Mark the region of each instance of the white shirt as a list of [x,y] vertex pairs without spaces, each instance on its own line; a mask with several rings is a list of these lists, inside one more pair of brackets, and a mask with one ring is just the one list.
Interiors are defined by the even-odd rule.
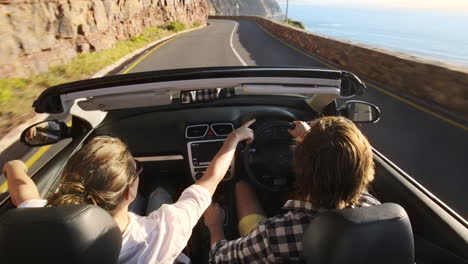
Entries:
[[[158,209],[147,216],[140,216],[129,212],[130,221],[122,236],[123,241],[118,263],[173,263],[185,247],[191,235],[193,227],[194,227],[211,202],[211,195],[209,191],[198,185],[192,185],[183,192],[177,202],[173,204],[165,204]],[[43,207],[48,202],[45,200],[30,200],[22,203],[17,207]]]

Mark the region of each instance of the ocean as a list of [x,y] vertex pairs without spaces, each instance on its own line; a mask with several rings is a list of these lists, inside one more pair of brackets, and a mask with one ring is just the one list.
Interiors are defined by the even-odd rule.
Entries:
[[[347,8],[323,7],[300,4],[295,4],[290,2],[288,16],[289,18],[301,21],[309,31],[341,40],[347,40],[365,44],[369,46],[377,47],[456,65],[468,67],[468,13],[453,13],[429,10],[414,10],[366,8]],[[285,5],[281,6],[285,11]]]

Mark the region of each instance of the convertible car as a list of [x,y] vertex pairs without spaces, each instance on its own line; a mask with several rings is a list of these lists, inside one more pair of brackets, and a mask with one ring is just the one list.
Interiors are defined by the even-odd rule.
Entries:
[[[321,116],[342,115],[358,123],[376,123],[382,114],[377,106],[348,98],[357,98],[367,90],[365,85],[351,72],[305,68],[223,67],[171,70],[118,75],[69,83],[49,88],[42,93],[33,105],[36,113],[71,114],[71,123],[52,119],[37,124],[25,130],[21,138],[29,147],[61,143],[61,149],[31,177],[45,198],[57,189],[61,173],[69,157],[81,147],[84,142],[97,135],[111,135],[122,139],[129,147],[135,157],[145,165],[138,192],[144,197],[161,185],[177,198],[183,190],[201,177],[215,154],[231,131],[253,117],[258,121],[252,126],[256,138],[251,145],[239,145],[236,157],[212,199],[219,202],[226,212],[225,228],[227,238],[238,237],[233,185],[238,178],[248,179],[257,190],[268,215],[279,213],[282,197],[295,188],[295,182],[291,167],[293,140],[287,132],[294,120],[310,121]],[[383,204],[366,208],[324,211],[319,214],[304,235],[304,256],[307,263],[468,263],[468,223],[374,148],[376,175],[371,191]],[[2,263],[41,262],[57,258],[64,262],[77,263],[115,263],[122,244],[120,234],[108,214],[92,206],[16,209],[7,195],[0,202],[0,259]],[[202,221],[199,221],[185,250],[194,263],[208,263],[209,235]],[[348,101],[341,105],[337,104],[344,99]]]

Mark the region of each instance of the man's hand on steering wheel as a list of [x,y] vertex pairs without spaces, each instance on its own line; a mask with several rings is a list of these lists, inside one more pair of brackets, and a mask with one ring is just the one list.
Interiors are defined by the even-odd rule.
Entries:
[[[243,154],[243,164],[249,181],[261,189],[270,192],[288,192],[294,188],[294,176],[291,168],[292,156],[292,148],[295,143],[288,130],[295,131],[295,124],[287,121],[269,121],[263,123],[257,127],[254,133],[256,139],[252,144],[246,145]],[[306,129],[308,128],[299,123],[300,128]]]
[[295,121],[292,123],[296,126],[292,129],[288,129],[288,132],[295,138],[299,138],[303,137],[310,128],[310,127],[306,122],[300,121]]

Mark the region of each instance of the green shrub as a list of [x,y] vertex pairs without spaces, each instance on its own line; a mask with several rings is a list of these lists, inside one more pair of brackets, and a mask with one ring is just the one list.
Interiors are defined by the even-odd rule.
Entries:
[[197,22],[196,20],[193,24],[193,27],[200,27],[201,26],[201,22],[197,20]]
[[147,38],[143,37],[145,36],[140,35],[138,36],[137,36],[130,38],[130,42],[131,41],[135,43],[141,43],[147,41]]
[[305,29],[305,27],[302,22],[290,19],[288,19],[282,23],[285,23],[295,27],[302,29]]
[[0,104],[4,104],[2,103],[6,102],[11,99],[12,95],[11,89],[9,89],[5,87],[1,87],[0,90]]
[[0,79],[0,87],[1,89],[5,88],[10,89],[20,89],[26,86],[27,82],[25,79],[17,78],[6,78],[4,79]]
[[174,22],[170,22],[163,25],[162,28],[172,31],[177,32],[185,30],[186,28],[185,24],[175,21]]
[[6,78],[4,79],[0,79],[0,104],[2,104],[10,100],[13,96],[13,94],[16,89],[20,90],[25,87],[27,83],[26,80],[18,78]]

